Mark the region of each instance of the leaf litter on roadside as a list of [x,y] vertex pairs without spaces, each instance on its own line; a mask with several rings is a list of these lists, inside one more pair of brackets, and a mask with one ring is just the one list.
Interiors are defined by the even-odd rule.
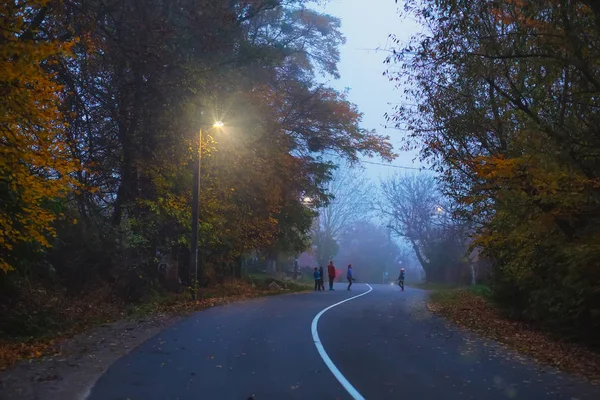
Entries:
[[432,312],[442,316],[458,325],[485,337],[491,338],[504,345],[527,355],[541,363],[588,378],[595,383],[600,383],[600,354],[578,344],[564,342],[556,339],[519,321],[511,320],[504,316],[486,299],[473,293],[466,289],[457,289],[443,295],[432,296],[426,307]]
[[[122,303],[113,300],[106,293],[91,293],[89,297],[82,298],[62,307],[73,323],[62,331],[39,338],[20,338],[13,340],[0,340],[0,371],[4,370],[20,360],[31,360],[45,356],[59,355],[59,343],[93,327],[123,319],[127,317],[127,312]],[[262,296],[285,292],[284,290],[276,291],[254,287],[244,282],[233,282],[226,285],[201,289],[197,300],[191,300],[184,295],[170,294],[166,301],[147,304],[143,308],[144,318],[161,317],[167,315],[174,315],[185,316],[204,309]]]

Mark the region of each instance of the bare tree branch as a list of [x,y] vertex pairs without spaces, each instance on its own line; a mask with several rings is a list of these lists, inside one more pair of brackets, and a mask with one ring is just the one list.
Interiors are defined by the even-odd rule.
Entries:
[[317,261],[324,264],[337,253],[337,242],[345,229],[358,220],[367,218],[373,209],[374,199],[372,195],[374,188],[360,170],[353,168],[348,165],[342,165],[334,174],[333,178],[328,187],[328,192],[332,194],[334,198],[325,208],[321,209],[313,227],[313,244],[315,248]]

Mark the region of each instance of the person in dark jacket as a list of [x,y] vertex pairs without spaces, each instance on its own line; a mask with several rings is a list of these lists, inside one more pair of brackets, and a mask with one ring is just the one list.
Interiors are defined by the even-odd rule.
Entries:
[[401,268],[400,273],[400,275],[398,279],[398,283],[402,290],[403,291],[404,291],[404,287],[405,273],[405,269],[403,268]]
[[335,290],[333,289],[333,285],[336,275],[336,270],[334,264],[333,266],[333,261],[330,261],[330,262],[327,268],[328,269],[329,289],[330,290]]
[[319,266],[320,282],[319,280],[320,285],[319,290],[325,290],[324,285],[324,270],[322,266]]
[[352,285],[353,281],[355,281],[355,279],[353,277],[353,272],[352,265],[350,264],[348,265],[347,274],[347,279],[349,283],[347,289],[348,291],[352,290],[350,288]]
[[314,289],[315,291],[320,290],[320,275],[319,271],[317,267],[315,267],[314,270],[313,275],[315,283]]

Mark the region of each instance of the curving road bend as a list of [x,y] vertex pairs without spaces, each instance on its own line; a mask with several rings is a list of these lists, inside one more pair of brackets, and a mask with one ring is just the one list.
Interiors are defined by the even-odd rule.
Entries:
[[[409,288],[402,293],[397,286],[356,284],[349,293],[341,283],[332,291],[269,297],[201,311],[146,342],[112,365],[91,390],[87,400],[217,400],[316,399],[448,399],[499,399],[600,399],[600,388],[555,370],[540,367],[525,358],[452,327],[426,311],[424,304],[426,292]],[[317,314],[335,303],[314,322]]]

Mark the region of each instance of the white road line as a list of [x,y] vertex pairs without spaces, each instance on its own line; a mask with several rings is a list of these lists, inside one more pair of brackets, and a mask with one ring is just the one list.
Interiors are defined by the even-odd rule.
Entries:
[[318,333],[317,325],[320,318],[325,312],[332,308],[349,301],[365,295],[371,292],[373,289],[370,285],[366,284],[369,288],[369,290],[329,306],[318,313],[314,318],[311,325],[311,330],[314,343],[321,357],[329,369],[340,383],[347,391],[354,400],[366,400],[343,375],[332,361],[321,343]]

